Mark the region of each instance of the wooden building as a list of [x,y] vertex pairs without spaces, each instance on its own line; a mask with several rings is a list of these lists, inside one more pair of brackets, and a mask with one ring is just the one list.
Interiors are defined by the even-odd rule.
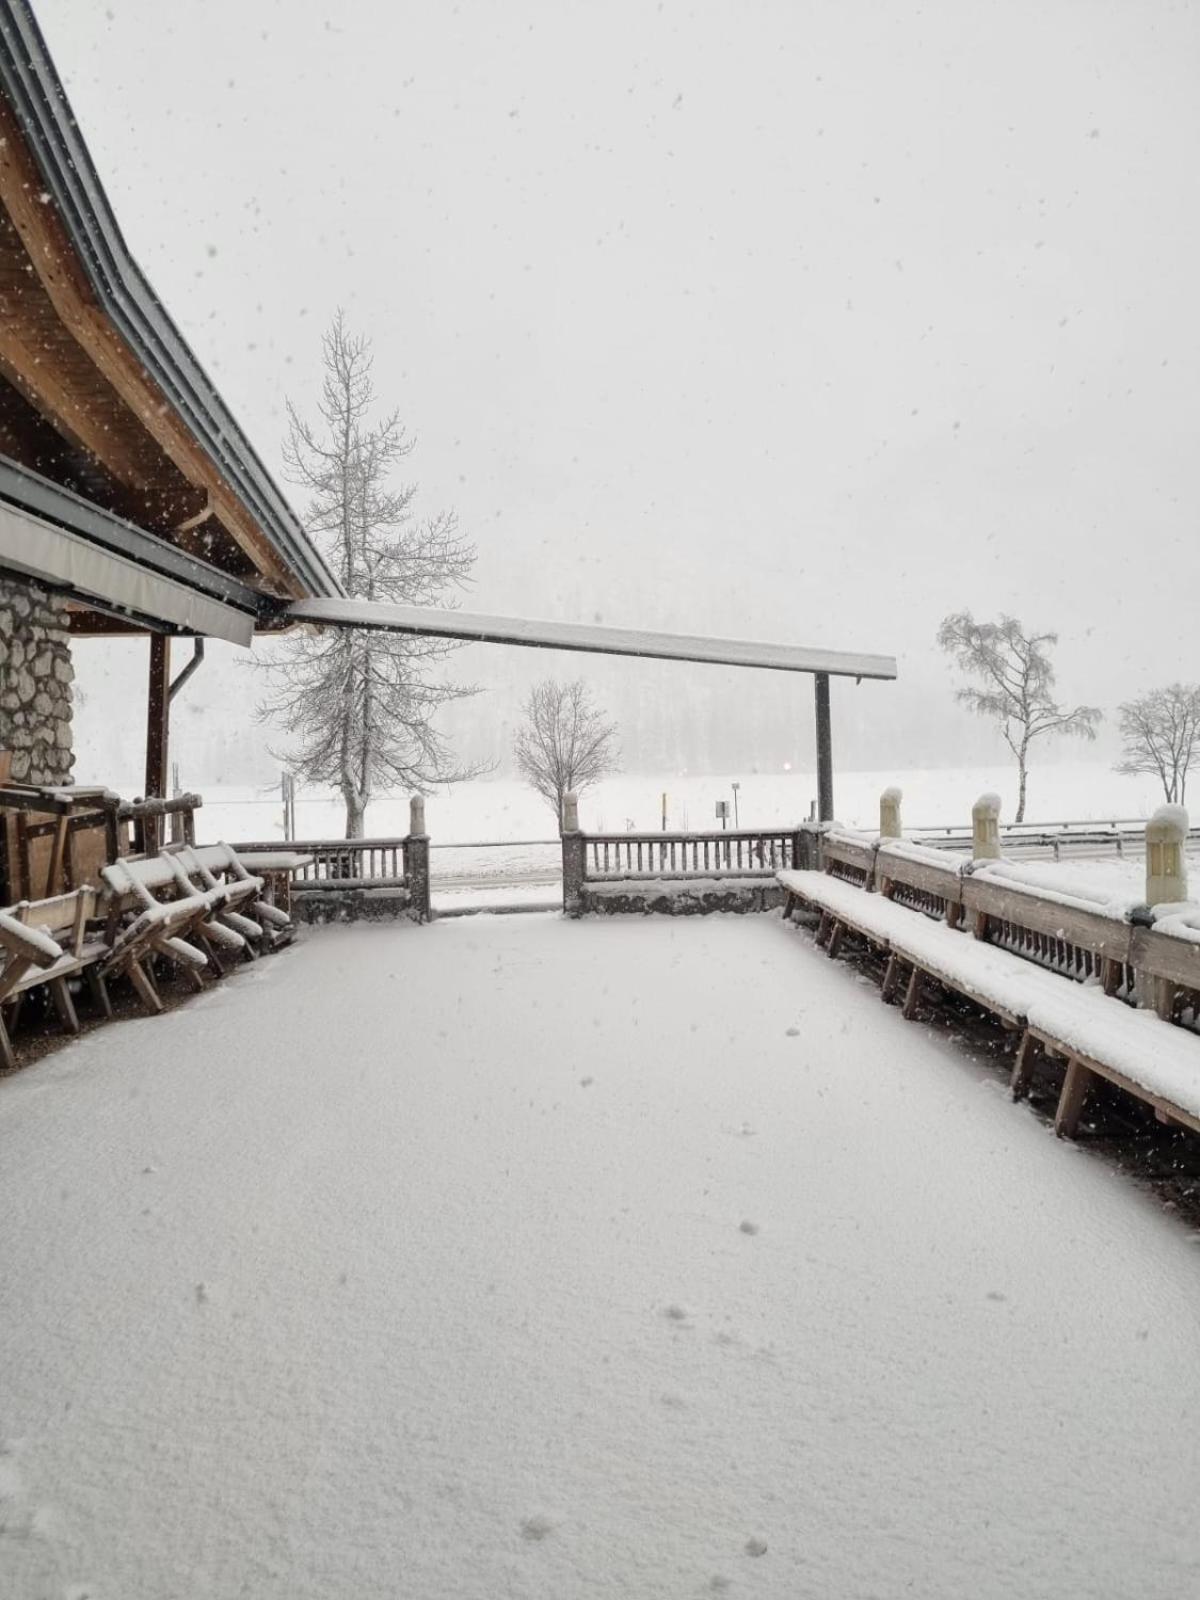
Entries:
[[143,632],[148,636],[147,793],[164,793],[171,636],[218,637],[248,645],[259,620],[280,601],[337,595],[338,585],[128,252],[30,8],[23,0],[0,0],[0,742],[12,780],[69,783],[72,765],[70,729],[71,638],[80,634]]

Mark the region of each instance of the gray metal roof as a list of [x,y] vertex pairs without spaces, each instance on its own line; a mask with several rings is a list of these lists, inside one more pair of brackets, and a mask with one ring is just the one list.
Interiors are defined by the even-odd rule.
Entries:
[[0,0],[0,87],[18,119],[63,224],[101,306],[110,319],[301,582],[315,595],[335,595],[341,588],[131,256],[106,197],[37,24],[26,0]]
[[894,657],[808,648],[799,646],[685,635],[593,625],[490,616],[428,607],[413,607],[341,598],[295,601],[279,607],[279,619],[351,628],[365,628],[470,641],[615,655],[656,658],[862,678],[893,679],[898,675]]

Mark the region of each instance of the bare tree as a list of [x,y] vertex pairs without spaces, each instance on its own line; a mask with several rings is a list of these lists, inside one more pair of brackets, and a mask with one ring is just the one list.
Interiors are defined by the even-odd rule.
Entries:
[[577,793],[617,768],[619,756],[615,743],[616,728],[592,702],[582,679],[564,683],[546,679],[532,689],[523,707],[524,723],[516,735],[515,752],[518,769],[531,785],[552,807],[562,832],[564,796],[572,790]]
[[1119,707],[1120,729],[1124,743],[1123,758],[1115,770],[1128,774],[1149,773],[1159,778],[1167,803],[1185,804],[1188,772],[1200,759],[1200,686],[1175,683],[1149,692]]
[[[351,598],[421,605],[445,603],[446,591],[466,584],[474,559],[474,548],[458,536],[454,515],[446,511],[421,520],[414,513],[415,485],[393,485],[394,471],[414,447],[394,411],[377,419],[369,340],[348,332],[340,311],[322,341],[324,376],[316,425],[303,420],[291,405],[284,455],[290,479],[310,493],[305,523]],[[475,691],[442,681],[431,671],[454,647],[440,641],[359,630],[333,630],[297,634],[281,642],[278,655],[265,666],[274,687],[258,710],[293,741],[280,755],[303,781],[335,785],[346,804],[346,837],[362,837],[366,809],[377,790],[396,787],[420,791],[471,774],[453,768],[447,744],[431,720],[440,706]]]
[[1018,620],[1002,613],[997,623],[977,623],[968,610],[946,616],[940,627],[937,641],[967,677],[977,679],[958,690],[958,699],[999,725],[1003,738],[1017,758],[1019,778],[1018,805],[1014,821],[1023,822],[1025,813],[1029,746],[1035,738],[1054,733],[1093,739],[1103,714],[1098,708],[1082,705],[1066,710],[1052,696],[1055,674],[1048,650],[1058,643],[1057,633],[1028,633]]

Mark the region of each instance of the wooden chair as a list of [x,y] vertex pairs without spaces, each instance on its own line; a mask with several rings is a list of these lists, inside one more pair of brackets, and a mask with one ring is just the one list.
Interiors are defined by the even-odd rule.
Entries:
[[[157,956],[165,957],[183,973],[197,990],[203,986],[200,974],[210,963],[210,953],[215,943],[239,949],[245,944],[241,935],[214,922],[214,912],[218,907],[212,895],[195,889],[166,855],[139,860],[122,859],[105,867],[101,873],[107,892],[110,948],[101,968],[103,974],[122,973],[128,976],[148,1009],[157,1013],[164,1009],[147,966]],[[212,967],[221,970],[215,958]]]
[[34,987],[46,986],[62,1024],[72,1033],[79,1033],[79,1023],[67,979],[83,975],[100,1010],[111,1017],[111,1007],[100,965],[109,948],[103,934],[95,928],[100,908],[95,890],[87,888],[37,901],[24,901],[0,913],[0,1058],[10,1071],[15,1064],[10,1038],[2,1016],[3,1005],[11,1005],[18,1013],[23,995]]

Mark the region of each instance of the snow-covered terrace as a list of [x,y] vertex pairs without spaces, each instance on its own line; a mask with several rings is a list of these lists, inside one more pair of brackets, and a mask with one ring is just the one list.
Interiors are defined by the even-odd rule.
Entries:
[[166,1017],[102,1029],[1,1085],[0,1592],[14,1600],[396,1597],[755,1596],[1177,1596],[1194,1591],[1200,1567],[1196,1248],[1191,1237],[1140,1193],[1017,1109],[963,1046],[910,1024],[778,918],[566,922],[534,916],[317,930]]

